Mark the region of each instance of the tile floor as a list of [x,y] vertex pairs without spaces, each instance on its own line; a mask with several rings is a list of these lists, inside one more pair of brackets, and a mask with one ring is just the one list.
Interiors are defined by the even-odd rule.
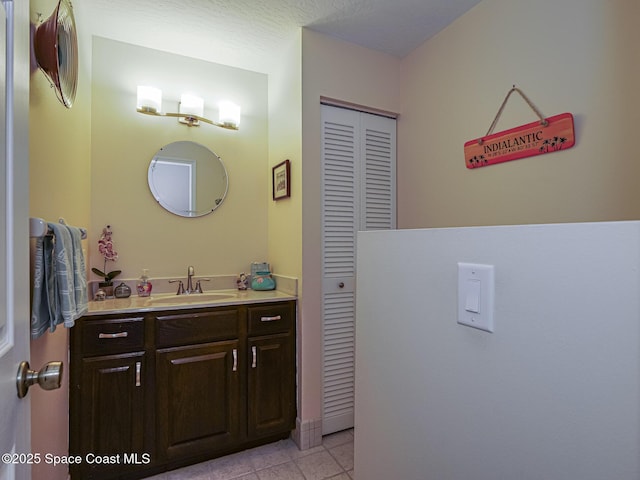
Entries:
[[353,445],[353,430],[347,430],[323,437],[323,442],[321,446],[301,451],[291,439],[281,441],[158,475],[149,478],[146,480],[323,480],[327,479],[338,480],[354,480]]

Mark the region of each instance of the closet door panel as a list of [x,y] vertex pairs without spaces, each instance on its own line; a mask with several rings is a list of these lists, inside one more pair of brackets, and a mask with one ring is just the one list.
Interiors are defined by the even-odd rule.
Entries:
[[322,266],[323,346],[323,408],[322,429],[323,435],[353,427],[354,417],[354,377],[356,269],[356,238],[358,230],[375,230],[396,228],[396,119],[341,108],[323,105],[322,110]]
[[361,154],[359,112],[322,106],[322,159],[323,259],[323,433],[341,430],[353,426],[354,408],[354,338],[353,331],[355,307],[355,260],[356,234],[359,215],[358,206],[358,189],[359,179],[358,160]]
[[395,228],[395,165],[396,121],[392,119],[341,108],[322,105],[322,262],[323,349],[323,435],[354,427],[354,377],[356,266],[356,238],[358,230],[388,229]]
[[362,114],[362,132],[361,139],[362,147],[361,190],[360,203],[363,207],[360,214],[360,230],[396,229],[396,120],[390,118],[372,115]]

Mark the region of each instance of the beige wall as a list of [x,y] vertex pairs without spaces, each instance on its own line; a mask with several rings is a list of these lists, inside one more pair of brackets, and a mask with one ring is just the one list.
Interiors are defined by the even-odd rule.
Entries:
[[[277,66],[269,76],[269,163],[268,176],[272,178],[272,168],[285,160],[290,160],[291,182],[291,197],[276,201],[272,200],[272,189],[271,182],[266,201],[268,208],[268,258],[274,271],[286,275],[290,275],[301,280],[302,276],[302,162],[302,144],[301,131],[302,127],[301,88],[301,35],[299,31],[290,41],[282,56],[273,63]],[[298,405],[301,405],[302,392],[306,387],[306,379],[301,376],[301,369],[297,369]],[[299,344],[302,334],[302,330],[299,323],[297,334]],[[297,349],[298,363],[301,364],[302,352]],[[299,293],[301,298],[303,287],[299,280]],[[297,414],[301,418],[301,410]]]
[[[265,201],[268,206],[268,258],[275,272],[300,278],[302,271],[301,253],[302,179],[302,147],[301,134],[302,124],[301,91],[301,35],[299,31],[290,41],[288,47],[274,64],[278,66],[269,77],[269,164],[268,169],[269,187]],[[290,160],[291,178],[291,194],[290,198],[272,201],[272,168],[287,159]]]
[[[114,246],[119,255],[118,262],[107,264],[107,270],[122,269],[122,278],[138,278],[143,268],[149,269],[150,277],[185,277],[187,266],[193,265],[197,275],[234,274],[249,270],[250,262],[267,258],[267,195],[269,190],[267,120],[267,79],[265,75],[100,38],[93,37],[91,189],[90,264],[102,270],[104,261],[94,247],[103,227],[110,224],[114,233]],[[147,185],[148,165],[153,156],[163,145],[184,140],[198,142],[220,156],[228,172],[229,188],[226,199],[212,214],[197,218],[183,218],[167,212],[157,204]],[[240,130],[232,131],[205,124],[190,128],[174,119],[141,115],[135,110],[137,85],[154,85],[163,91],[163,111],[177,111],[180,94],[187,91],[205,98],[205,116],[217,121],[217,102],[223,99],[232,100],[242,107]]]
[[322,334],[321,301],[321,203],[320,177],[321,129],[320,97],[325,96],[387,111],[398,111],[400,104],[400,91],[398,87],[399,60],[394,57],[330,38],[307,29],[302,30],[302,123],[303,167],[302,190],[303,194],[302,225],[302,299],[300,303],[302,335],[301,343],[302,361],[299,366],[304,382],[300,417],[305,420],[322,418]]
[[[544,0],[535,2],[486,0],[403,59],[401,67],[402,113],[398,126],[398,225],[402,228],[502,224],[564,222],[634,219],[640,217],[640,190],[636,187],[640,169],[635,146],[635,130],[640,123],[640,63],[636,61],[640,35],[635,20],[640,17],[640,4],[632,0],[601,1],[597,0]],[[464,164],[463,143],[486,133],[504,97],[513,84],[519,86],[546,116],[570,111],[575,117],[576,146],[566,151],[524,159],[474,170],[467,170]],[[513,94],[495,131],[500,131],[535,120],[536,116],[518,95]]]
[[[90,184],[88,180],[91,174],[90,153],[90,50],[85,42],[79,41],[79,82],[75,103],[71,109],[65,108],[58,100],[43,73],[38,70],[32,71],[30,87],[30,141],[30,177],[29,208],[30,216],[43,218],[49,221],[56,221],[61,217],[65,218],[68,224],[88,227],[90,219]],[[68,330],[59,326],[53,334],[46,333],[38,339],[31,342],[30,365],[39,370],[47,361],[60,360],[64,362],[63,384],[60,389],[48,392],[37,388],[30,389],[32,413],[32,451],[60,455],[68,453]],[[44,463],[32,466],[32,479],[63,480],[67,478],[67,468],[63,466],[53,467]],[[51,0],[31,0],[31,23],[37,23],[37,12],[42,12],[44,17],[48,17],[58,2]],[[76,12],[83,7],[74,5]]]

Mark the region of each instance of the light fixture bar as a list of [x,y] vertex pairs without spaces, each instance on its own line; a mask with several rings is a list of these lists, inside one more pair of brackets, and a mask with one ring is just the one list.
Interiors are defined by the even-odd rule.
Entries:
[[184,113],[160,112],[157,112],[142,108],[138,108],[136,112],[148,115],[164,117],[175,117],[179,119],[182,118],[186,121],[180,122],[186,124],[189,126],[198,126],[198,122],[203,122],[222,128],[233,130],[239,130],[239,127],[235,125],[224,123],[226,124],[215,122],[204,117],[199,116],[191,114],[186,116]]
[[233,130],[239,130],[240,116],[240,107],[230,102],[221,102],[219,106],[219,122],[215,122],[204,117],[204,102],[202,98],[189,94],[183,94],[180,101],[178,113],[166,112],[161,112],[162,98],[162,93],[159,89],[152,87],[138,86],[137,97],[137,112],[148,115],[166,117],[176,117],[180,123],[186,124],[188,127],[197,126],[202,122],[222,128]]

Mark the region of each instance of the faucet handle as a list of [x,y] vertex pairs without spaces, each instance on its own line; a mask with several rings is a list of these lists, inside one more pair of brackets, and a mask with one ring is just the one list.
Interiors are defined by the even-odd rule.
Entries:
[[182,280],[170,280],[167,282],[172,283],[178,283],[178,289],[176,295],[181,295],[185,294],[184,285]]
[[196,284],[195,289],[197,293],[203,293],[201,285],[201,281],[210,281],[210,278],[201,278],[196,281]]

